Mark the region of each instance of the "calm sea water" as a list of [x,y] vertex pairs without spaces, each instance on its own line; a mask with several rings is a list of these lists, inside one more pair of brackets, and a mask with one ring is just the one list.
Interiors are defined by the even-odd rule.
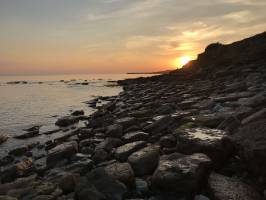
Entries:
[[[72,75],[50,76],[0,76],[0,132],[7,134],[12,138],[14,136],[22,133],[23,129],[31,127],[35,125],[42,125],[41,131],[46,131],[54,128],[54,124],[57,118],[71,113],[74,110],[84,110],[87,115],[95,111],[83,102],[90,100],[98,96],[111,96],[119,94],[122,90],[122,88],[117,86],[113,87],[109,81],[118,80],[148,75],[109,74],[95,75]],[[27,84],[6,84],[11,81],[27,81]],[[2,144],[0,147],[14,145],[10,141],[6,144]],[[87,85],[81,85],[77,83],[85,82],[86,79],[89,84]],[[60,80],[64,80],[66,82],[60,82]]]

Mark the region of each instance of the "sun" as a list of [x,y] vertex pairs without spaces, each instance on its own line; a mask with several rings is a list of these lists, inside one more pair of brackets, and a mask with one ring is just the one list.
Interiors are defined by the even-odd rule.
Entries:
[[182,57],[178,57],[175,61],[175,66],[178,66],[176,67],[181,68],[185,65],[190,61],[193,59],[189,56],[180,56]]

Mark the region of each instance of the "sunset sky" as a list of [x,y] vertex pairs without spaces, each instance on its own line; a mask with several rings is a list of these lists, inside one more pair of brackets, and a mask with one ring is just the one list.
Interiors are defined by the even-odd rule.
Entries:
[[188,57],[195,58],[197,54],[203,51],[206,45],[213,42],[229,43],[266,30],[266,0],[199,0],[195,1],[185,0],[0,0],[0,74],[41,74],[64,73],[112,73],[144,71],[156,71],[177,68],[180,64],[179,57]]

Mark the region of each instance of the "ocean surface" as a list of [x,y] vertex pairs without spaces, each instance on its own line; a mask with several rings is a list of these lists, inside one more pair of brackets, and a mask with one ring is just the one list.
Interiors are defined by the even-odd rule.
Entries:
[[[119,94],[122,90],[122,88],[115,85],[112,81],[149,75],[114,74],[92,74],[88,75],[73,75],[39,76],[0,76],[0,133],[4,133],[10,137],[9,140],[0,146],[0,150],[6,149],[6,151],[15,145],[23,145],[28,140],[20,140],[12,139],[15,135],[19,135],[23,133],[23,129],[26,129],[36,125],[41,125],[40,133],[51,130],[56,128],[54,124],[57,119],[61,116],[69,115],[72,111],[79,110],[84,110],[86,115],[92,114],[95,110],[91,108],[86,104],[84,102],[88,101],[98,96],[111,96]],[[41,140],[44,136],[40,135],[39,137],[31,139],[30,142]],[[13,81],[26,81],[27,83],[14,84]],[[83,85],[80,83],[86,83],[87,81],[88,85]]]

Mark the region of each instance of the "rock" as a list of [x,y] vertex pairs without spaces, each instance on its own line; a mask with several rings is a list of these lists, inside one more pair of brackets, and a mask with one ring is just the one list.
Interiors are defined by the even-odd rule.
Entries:
[[126,161],[128,157],[129,156],[133,153],[144,147],[146,144],[146,142],[142,141],[135,141],[137,142],[128,143],[119,147],[115,150],[115,156],[118,160],[122,161]]
[[107,152],[103,149],[98,149],[100,150],[96,150],[94,156],[93,154],[93,158],[92,158],[95,163],[98,163],[103,162],[107,160],[109,156]]
[[9,191],[10,190],[18,189],[22,188],[27,187],[30,185],[35,181],[36,177],[36,176],[32,175],[34,176],[30,176],[25,178],[19,178],[15,180],[16,181],[10,183],[0,184],[0,195],[6,195]]
[[0,196],[0,200],[19,200],[17,198],[8,196]]
[[104,168],[107,174],[109,175],[113,178],[123,183],[129,187],[134,187],[135,185],[135,178],[134,173],[131,167],[128,163],[114,163],[110,165],[109,165]]
[[134,153],[129,156],[128,161],[132,167],[136,175],[139,176],[149,175],[153,173],[157,166],[159,161],[159,146],[148,146]]
[[179,152],[187,154],[198,153],[203,153],[207,155],[218,164],[222,163],[223,162],[232,155],[234,148],[233,144],[229,139],[226,132],[221,130],[216,129],[202,128],[192,128],[190,129],[186,129],[180,132],[176,132],[177,141],[178,141],[177,147]]
[[149,125],[144,128],[144,131],[150,133],[159,133],[169,128],[170,126],[174,121],[174,119],[170,116],[167,116],[163,117]]
[[227,199],[234,200],[261,200],[262,198],[255,190],[246,184],[236,179],[228,177],[226,177],[222,175],[214,173],[211,173],[210,177],[209,178],[209,192],[211,195],[212,199],[219,200],[229,200]]
[[220,125],[216,128],[222,130],[227,131],[227,132],[232,134],[234,132],[240,127],[241,127],[241,123],[237,117],[231,116],[227,118],[220,124],[218,124]]
[[241,123],[244,125],[257,120],[261,119],[266,117],[266,108],[264,108],[261,110],[256,112],[242,120]]
[[199,195],[195,196],[194,200],[211,200],[207,197],[202,195]]
[[149,134],[141,131],[137,131],[133,132],[130,132],[126,134],[122,137],[122,141],[123,140],[127,142],[143,141],[147,140],[149,136]]
[[79,120],[79,118],[74,116],[64,116],[66,117],[59,118],[56,122],[55,124],[58,126],[63,127],[64,127],[77,123]]
[[8,136],[4,134],[0,133],[0,144],[1,144],[8,140]]
[[223,114],[211,113],[213,114],[203,114],[190,117],[188,117],[189,120],[193,122],[200,125],[205,126],[212,128],[215,128],[226,119],[229,115]]
[[139,178],[136,178],[136,184],[135,182],[136,188],[136,190],[137,194],[142,195],[144,195],[148,193],[149,191],[148,183],[144,180]]
[[75,200],[101,200],[106,199],[104,195],[99,192],[94,185],[92,185],[84,176],[78,183],[76,187],[75,188]]
[[23,159],[23,160],[18,163],[17,163],[6,168],[2,171],[1,171],[0,175],[2,183],[9,182],[13,181],[14,180],[18,177],[23,177],[21,176],[30,175],[33,171],[34,173],[34,168],[33,161],[30,159]]
[[123,127],[121,125],[115,124],[113,125],[111,125],[106,128],[106,135],[108,135],[110,137],[118,137],[118,138],[122,136],[123,132],[122,131]]
[[77,182],[78,184],[79,175],[75,174],[67,174],[63,176],[60,181],[58,185],[59,185],[59,186],[65,194],[67,194],[73,192],[74,192]]
[[123,128],[124,129],[125,129],[136,124],[137,123],[137,119],[133,117],[124,117],[126,118],[121,118],[116,120],[116,123],[120,124]]
[[204,181],[204,177],[205,177],[208,171],[211,161],[206,155],[202,154],[192,154],[194,155],[184,156],[178,159],[170,160],[160,160],[159,165],[152,177],[151,185],[154,191],[159,192],[157,191],[166,192],[180,194],[192,194],[196,192]]
[[84,110],[77,110],[71,113],[72,116],[77,116],[84,115],[85,114]]
[[24,155],[28,150],[28,147],[24,146],[20,147],[14,149],[9,152],[9,155],[20,156]]
[[247,166],[248,170],[252,172],[253,176],[257,177],[262,176],[266,178],[266,173],[264,169],[265,169],[266,165],[266,134],[265,136],[266,128],[266,119],[260,119],[260,120],[252,122],[248,124],[247,124],[237,131],[234,135],[230,136],[231,141],[232,141],[237,148],[238,150],[238,154],[240,157],[243,163]]
[[167,135],[160,138],[160,144],[161,148],[165,148],[163,147],[168,148],[175,147],[177,143],[177,140],[175,136],[171,135]]
[[125,194],[127,190],[125,185],[118,181],[117,181],[110,176],[105,172],[104,168],[96,168],[88,174],[87,175],[88,182],[95,186],[96,189],[106,197],[106,199],[115,200],[122,200],[124,195]]
[[244,106],[246,106],[255,107],[260,106],[266,103],[266,96],[265,96],[262,94],[258,94],[254,96],[249,98],[243,98],[238,100],[238,102]]
[[69,159],[78,152],[78,146],[77,142],[73,141],[71,142],[67,142],[59,145],[53,148],[48,151],[47,160],[47,166],[53,167],[51,166],[57,165],[55,164],[61,160],[65,159]]
[[33,131],[27,132],[16,136],[13,138],[20,139],[25,139],[35,137],[39,135],[39,130],[35,130]]
[[115,148],[122,145],[123,143],[120,139],[116,138],[112,138],[110,137],[108,138],[107,138],[102,142],[97,145],[95,149],[97,150],[102,149],[106,150],[107,152],[111,152],[113,148]]

